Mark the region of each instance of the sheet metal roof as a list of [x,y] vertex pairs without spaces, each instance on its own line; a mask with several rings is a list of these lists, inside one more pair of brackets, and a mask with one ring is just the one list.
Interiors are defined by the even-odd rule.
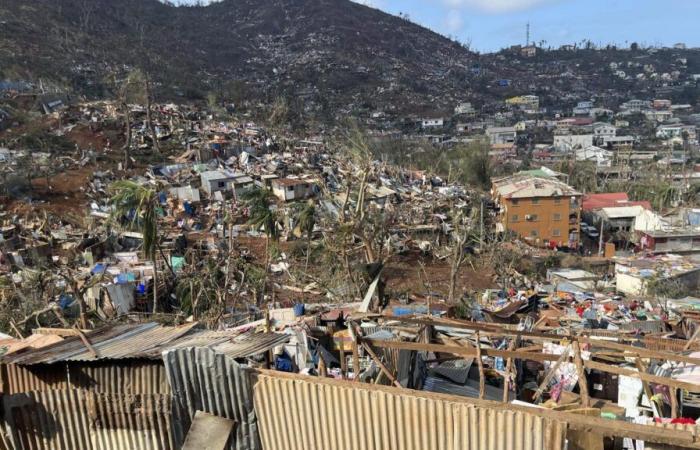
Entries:
[[51,345],[37,349],[28,348],[0,359],[2,363],[23,365],[48,364],[66,361],[91,361],[115,359],[160,359],[162,351],[174,348],[195,347],[207,347],[235,358],[250,356],[286,342],[290,339],[287,335],[272,333],[242,334],[238,331],[227,331],[213,332],[196,328],[196,323],[177,326],[163,326],[156,323],[118,325],[93,331],[87,334],[87,338],[98,355],[94,355],[77,335]]

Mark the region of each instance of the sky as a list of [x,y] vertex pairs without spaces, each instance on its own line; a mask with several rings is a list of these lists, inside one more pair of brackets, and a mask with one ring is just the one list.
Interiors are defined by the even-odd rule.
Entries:
[[[472,49],[484,52],[494,51],[516,44],[524,45],[526,41],[526,24],[530,23],[531,42],[556,47],[566,44],[573,44],[588,39],[597,44],[613,44],[626,47],[633,42],[648,45],[672,45],[676,43],[684,43],[690,47],[700,46],[700,34],[697,30],[697,22],[700,17],[700,0],[353,0],[395,15],[408,14],[410,20],[444,35],[453,37],[462,42],[469,43]],[[194,2],[196,0],[176,0],[182,3]]]

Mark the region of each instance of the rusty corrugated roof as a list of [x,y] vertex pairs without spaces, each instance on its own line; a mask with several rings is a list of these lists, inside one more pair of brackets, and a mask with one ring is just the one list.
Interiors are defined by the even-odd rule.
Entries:
[[50,364],[65,361],[92,361],[116,359],[160,359],[162,351],[173,348],[194,347],[208,347],[235,358],[253,355],[288,341],[288,335],[272,333],[246,334],[242,335],[235,331],[227,331],[215,332],[198,329],[196,323],[177,326],[163,326],[156,323],[119,325],[90,332],[87,337],[96,355],[86,346],[78,336],[70,337],[60,342],[38,349],[29,348],[4,357],[0,361],[6,364],[31,365],[36,364]]

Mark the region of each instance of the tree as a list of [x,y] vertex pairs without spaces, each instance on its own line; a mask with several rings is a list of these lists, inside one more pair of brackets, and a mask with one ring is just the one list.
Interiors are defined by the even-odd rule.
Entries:
[[255,187],[245,191],[241,197],[250,210],[248,224],[258,229],[263,229],[266,236],[266,253],[265,272],[269,266],[270,254],[270,243],[272,239],[277,240],[279,236],[277,225],[279,221],[277,211],[273,211],[270,207],[272,204],[274,197],[271,191],[259,187]]
[[298,221],[299,230],[306,234],[307,246],[305,268],[305,272],[308,272],[308,267],[311,250],[311,240],[314,227],[316,223],[315,210],[315,206],[312,200],[309,201],[299,214]]
[[459,271],[467,256],[466,247],[469,241],[473,239],[471,224],[473,221],[466,219],[462,213],[453,213],[453,225],[452,240],[451,263],[448,299],[451,304],[455,301],[456,288]]
[[113,183],[110,187],[112,196],[110,200],[113,207],[113,218],[120,220],[127,218],[131,227],[139,229],[143,235],[143,244],[142,249],[145,257],[151,261],[154,273],[153,280],[153,313],[157,312],[158,306],[158,273],[156,252],[159,247],[158,240],[158,211],[159,207],[157,191],[129,180],[121,180]]

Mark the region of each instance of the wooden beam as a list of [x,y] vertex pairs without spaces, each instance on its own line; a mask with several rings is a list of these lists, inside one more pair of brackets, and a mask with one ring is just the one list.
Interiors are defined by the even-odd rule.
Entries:
[[[474,358],[477,356],[476,348],[471,348],[463,346],[458,346],[434,344],[427,344],[412,342],[377,340],[364,339],[363,342],[369,342],[373,347],[426,351],[437,353],[445,353]],[[493,349],[491,348],[482,348],[481,351],[482,356],[501,357],[505,358],[512,357],[515,359],[529,360],[542,362],[547,361],[557,361],[560,355],[555,355],[531,352],[519,350],[513,351]]]
[[592,346],[617,350],[644,358],[648,358],[688,363],[689,364],[700,365],[700,358],[695,358],[677,354],[670,352],[663,352],[621,344],[603,340],[592,339],[585,337],[578,337],[579,342],[585,342]]
[[539,400],[547,386],[554,376],[557,370],[566,359],[567,361],[571,348],[572,347],[567,346],[553,366],[551,366],[549,370],[543,379],[535,393],[533,399],[536,403]]
[[696,324],[697,329],[685,345],[684,350],[687,351],[695,341],[698,337],[700,334],[700,324]]
[[[696,392],[700,390],[700,385],[647,374],[640,374],[636,371],[588,360],[583,362],[585,368],[621,375],[625,375],[646,380],[656,384],[660,384]],[[424,351],[453,354],[462,356],[477,357],[476,349],[462,347],[408,342],[377,340],[362,340],[375,347]],[[561,357],[557,355],[536,353],[519,350],[514,351],[491,349],[481,349],[481,354],[487,356],[499,356],[505,358],[511,357],[515,359],[539,361],[556,361]],[[570,360],[566,362],[574,362]]]
[[644,373],[629,369],[596,362],[589,360],[584,362],[584,366],[589,369],[592,369],[614,374],[627,376],[654,383],[691,391],[700,391],[700,385],[658,376]]
[[588,389],[588,385],[585,370],[581,356],[581,352],[579,344],[576,340],[572,344],[574,352],[574,361],[575,363],[579,381],[578,381],[581,398],[582,406],[587,409],[590,405],[590,399]]
[[381,371],[385,374],[394,385],[399,388],[403,388],[392,373],[388,370],[375,353],[367,343],[363,341],[361,343],[364,348],[379,367]]
[[[653,394],[648,382],[644,380],[641,380],[644,392],[650,404],[651,410],[652,408],[653,417],[662,417],[661,413],[658,410],[652,398]],[[640,373],[647,373],[647,368],[638,356],[635,360],[635,364],[637,368]]]
[[87,337],[79,328],[75,327],[74,329],[75,329],[78,335],[83,343],[88,349],[94,358],[98,358],[99,357],[98,353],[94,347],[92,346]]

